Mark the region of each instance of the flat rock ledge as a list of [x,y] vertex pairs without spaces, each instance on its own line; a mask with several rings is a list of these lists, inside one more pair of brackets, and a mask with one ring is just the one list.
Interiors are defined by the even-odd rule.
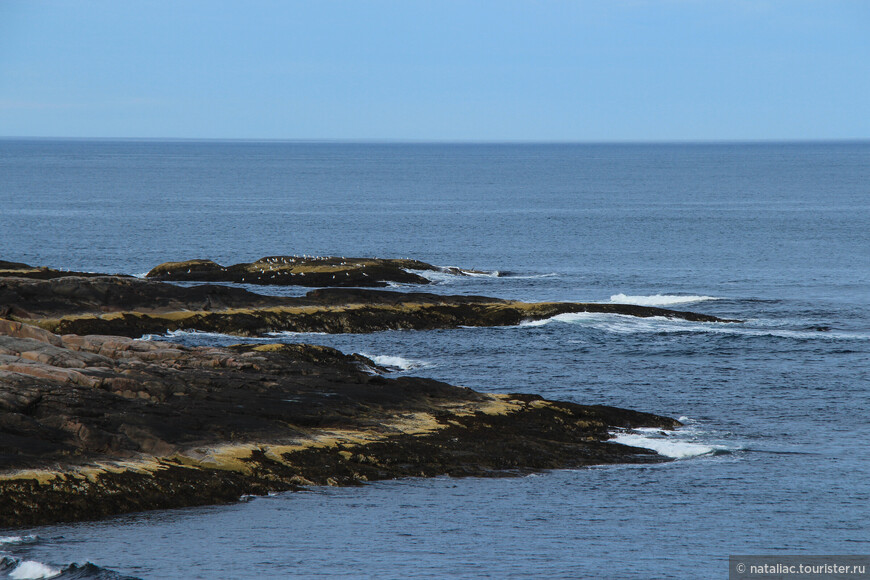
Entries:
[[246,495],[291,490],[310,485],[355,485],[370,481],[413,476],[504,476],[539,470],[616,463],[653,463],[667,460],[651,451],[608,442],[614,430],[646,427],[673,429],[680,423],[670,418],[617,408],[548,401],[534,395],[486,394],[419,377],[386,378],[371,360],[324,347],[300,344],[238,345],[226,348],[188,348],[175,344],[102,335],[59,335],[16,321],[0,320],[0,527],[11,528],[98,518],[135,511],[232,502]]
[[480,296],[448,296],[429,293],[346,288],[325,288],[310,291],[303,297],[277,297],[260,295],[240,288],[209,284],[190,287],[133,278],[105,277],[84,278],[66,277],[46,280],[9,277],[0,279],[0,316],[38,326],[59,334],[107,334],[135,337],[178,330],[196,330],[246,336],[257,336],[281,331],[303,332],[358,333],[392,330],[423,330],[460,327],[509,326],[545,319],[561,314],[582,312],[619,314],[640,317],[661,317],[698,322],[739,322],[699,313],[625,304],[564,302],[527,303]]
[[[67,277],[91,277],[106,276],[106,274],[52,269],[48,267],[36,267],[23,263],[0,260],[0,278],[13,277],[40,279],[44,280]],[[118,274],[119,277],[126,277],[126,276]]]

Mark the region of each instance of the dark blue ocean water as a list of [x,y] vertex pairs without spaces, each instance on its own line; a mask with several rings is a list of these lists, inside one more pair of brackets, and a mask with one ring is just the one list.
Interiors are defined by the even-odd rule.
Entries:
[[[30,563],[30,577],[75,563],[142,578],[422,577],[725,578],[728,554],[869,554],[870,539],[870,143],[492,145],[0,140],[0,258],[56,267],[141,274],[162,261],[207,256],[225,264],[278,254],[404,257],[501,273],[500,277],[439,277],[429,290],[537,300],[632,301],[746,319],[741,326],[575,314],[523,327],[341,335],[284,335],[264,339],[315,342],[373,356],[401,372],[429,376],[486,391],[538,393],[550,398],[622,406],[682,418],[687,426],[663,439],[647,432],[630,440],[678,458],[669,464],[559,471],[512,479],[410,479],[350,489],[320,488],[217,507],[136,514],[98,522],[0,531],[0,553]],[[218,335],[180,332],[166,338],[190,344],[238,342]]]

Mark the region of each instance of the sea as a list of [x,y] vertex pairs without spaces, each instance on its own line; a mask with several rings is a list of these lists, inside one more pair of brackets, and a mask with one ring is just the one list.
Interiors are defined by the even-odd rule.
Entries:
[[[625,407],[679,418],[685,426],[671,432],[643,431],[617,434],[616,440],[656,450],[674,461],[653,465],[627,465],[551,471],[518,477],[403,479],[350,488],[314,487],[304,491],[243,498],[230,505],[136,513],[98,521],[0,530],[0,578],[204,579],[303,578],[533,578],[696,579],[725,578],[731,554],[870,554],[870,142],[636,143],[584,144],[94,140],[1,139],[0,144],[0,259],[58,268],[142,275],[160,262],[206,257],[226,265],[276,255],[404,257],[482,271],[477,277],[431,272],[430,293],[485,295],[531,301],[584,301],[644,304],[742,319],[738,325],[601,314],[568,314],[521,326],[335,335],[282,333],[255,339],[262,342],[308,342],[364,354],[391,369],[390,376],[426,376],[488,392],[526,392],[558,400]],[[238,337],[183,331],[146,338],[193,345],[237,343]],[[305,287],[247,287],[275,294],[302,295]]]

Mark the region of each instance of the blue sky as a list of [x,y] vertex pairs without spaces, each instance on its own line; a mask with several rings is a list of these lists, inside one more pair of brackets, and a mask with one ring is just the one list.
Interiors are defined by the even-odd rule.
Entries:
[[195,138],[600,141],[843,139],[870,139],[870,2],[859,0],[599,0],[444,0],[172,1],[150,0],[72,1],[0,0],[0,136]]

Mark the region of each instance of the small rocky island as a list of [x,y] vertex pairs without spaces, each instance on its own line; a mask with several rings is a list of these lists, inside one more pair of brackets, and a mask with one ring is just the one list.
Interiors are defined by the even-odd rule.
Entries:
[[392,283],[415,284],[427,284],[431,281],[423,275],[428,272],[444,272],[459,275],[479,275],[485,273],[467,269],[438,267],[418,260],[330,257],[284,256],[272,256],[262,258],[254,262],[223,266],[209,259],[198,259],[160,264],[146,274],[146,278],[164,281],[192,281],[231,282],[264,285],[292,285],[312,287],[384,287]]
[[[321,288],[296,298],[265,296],[236,287],[219,285],[205,272],[202,286],[181,285],[154,280],[179,269],[162,265],[150,279],[66,272],[0,261],[0,528],[98,518],[133,511],[235,501],[243,495],[295,489],[310,485],[344,485],[405,476],[465,475],[488,476],[598,464],[666,461],[652,451],[609,442],[612,430],[645,427],[672,429],[680,424],[671,418],[617,408],[548,401],[536,395],[482,393],[418,377],[387,378],[373,360],[325,347],[302,344],[243,344],[227,347],[186,347],[168,342],[139,340],[142,335],[178,329],[207,330],[249,337],[277,331],[362,332],[519,324],[568,312],[610,312],[638,316],[663,316],[710,322],[733,322],[699,314],[628,305],[577,303],[526,303],[489,298],[342,288]],[[360,270],[383,282],[375,267],[389,268],[392,261],[372,260]],[[190,266],[183,274],[214,271]],[[283,280],[295,280],[293,270]]]

